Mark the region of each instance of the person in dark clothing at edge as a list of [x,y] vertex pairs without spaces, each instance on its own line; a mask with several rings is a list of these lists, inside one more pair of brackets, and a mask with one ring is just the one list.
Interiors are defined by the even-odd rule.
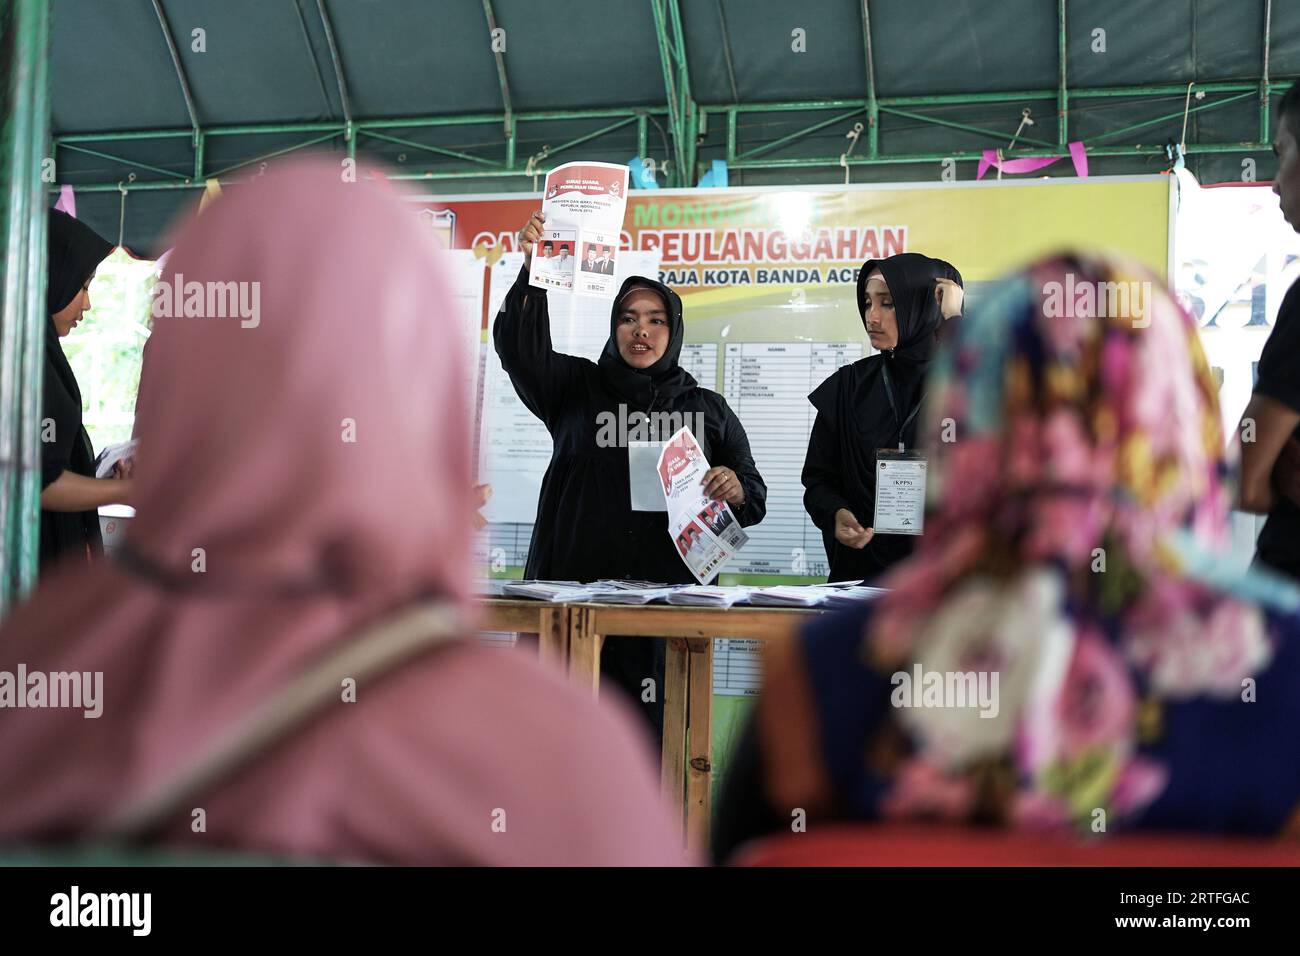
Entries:
[[[1300,442],[1296,437],[1300,422],[1300,278],[1290,288],[1281,303],[1273,328],[1260,355],[1252,397],[1244,412],[1237,433],[1241,465],[1237,507],[1244,511],[1269,515],[1257,539],[1256,563],[1300,580]],[[1279,162],[1272,189],[1279,196],[1281,213],[1294,230],[1300,232],[1300,99],[1300,81],[1296,81],[1279,102],[1273,150]]]
[[914,252],[864,262],[857,280],[857,304],[871,344],[878,352],[837,370],[808,396],[817,412],[802,473],[805,509],[822,534],[829,565],[828,582],[862,579],[867,585],[914,550],[915,536],[900,534],[876,534],[868,525],[874,515],[876,451],[881,448],[914,447],[925,374],[946,320],[959,317],[964,294],[961,274],[949,264]]
[[[694,434],[711,466],[703,481],[708,496],[729,503],[742,526],[753,526],[765,516],[766,486],[754,464],[745,430],[722,396],[701,386],[677,363],[685,337],[681,299],[671,288],[653,279],[632,275],[621,285],[611,309],[610,334],[598,363],[553,351],[546,291],[528,285],[528,269],[534,245],[541,238],[543,215],[534,212],[518,236],[526,260],[494,323],[495,349],[521,400],[545,425],[553,439],[553,454],[543,479],[525,573],[527,579],[591,581],[610,578],[674,583],[696,583],[668,533],[666,512],[632,511],[627,442],[598,440],[602,420],[613,414],[621,423],[640,411],[662,428],[661,441],[672,437],[684,414],[702,414],[703,434]],[[607,637],[600,661],[604,680],[623,689],[662,739],[665,643],[662,639]],[[653,701],[644,700],[646,679],[653,679]]]
[[113,478],[96,479],[95,452],[82,422],[82,398],[78,383],[59,342],[77,326],[91,306],[89,285],[99,265],[112,251],[114,246],[84,223],[55,208],[48,211],[48,274],[43,379],[40,516],[40,567],[42,575],[57,561],[73,555],[89,563],[103,552],[98,506],[129,502],[134,482],[116,468]]

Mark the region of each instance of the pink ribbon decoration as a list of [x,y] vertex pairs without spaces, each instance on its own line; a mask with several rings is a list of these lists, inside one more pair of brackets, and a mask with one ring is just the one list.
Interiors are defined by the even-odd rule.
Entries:
[[[990,167],[999,168],[1002,172],[1012,174],[1031,173],[1050,165],[1065,157],[1031,157],[999,160],[996,149],[985,149],[979,164],[976,179],[982,179]],[[1074,165],[1076,175],[1082,179],[1089,176],[1085,146],[1081,141],[1074,141],[1068,144],[1069,153]]]
[[61,187],[60,196],[54,208],[63,212],[76,219],[76,205],[73,187],[69,184],[65,184]]

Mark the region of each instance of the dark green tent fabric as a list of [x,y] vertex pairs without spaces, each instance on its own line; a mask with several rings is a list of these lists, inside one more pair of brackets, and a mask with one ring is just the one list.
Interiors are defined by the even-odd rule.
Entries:
[[[483,2],[461,0],[161,0],[192,95],[196,120],[203,130],[246,124],[303,123],[502,113],[503,99]],[[868,87],[861,0],[692,0],[678,3],[692,98],[701,106],[806,101],[806,110],[740,114],[735,134],[738,152],[755,149],[845,111],[815,107],[829,98],[865,98]],[[1052,90],[1059,84],[1057,4],[1040,0],[871,0],[869,10],[876,93],[881,97]],[[505,33],[504,63],[514,111],[666,107],[667,95],[651,0],[545,3],[528,0],[490,0],[496,23]],[[1264,58],[1264,0],[1069,0],[1065,75],[1070,89],[1260,80]],[[189,129],[190,115],[152,0],[58,0],[54,5],[52,71],[54,135]],[[1070,98],[1068,138],[1125,145],[1161,146],[1181,139],[1183,95]],[[1012,136],[1027,106],[1035,123],[1022,134],[1054,145],[1058,137],[1055,101],[1015,99],[1002,103],[917,105],[910,112]],[[900,155],[997,147],[987,135],[883,113],[879,125],[880,151]],[[127,199],[125,242],[140,254],[156,254],[166,222],[198,195],[194,190],[136,190]],[[1188,116],[1186,143],[1242,143],[1259,139],[1259,98],[1251,93],[1228,105]],[[398,138],[498,161],[505,159],[503,125],[499,122],[391,130]],[[185,136],[70,143],[188,176],[194,165],[193,143]],[[304,141],[303,133],[207,135],[203,168],[209,173]],[[1275,82],[1300,75],[1300,3],[1273,3],[1269,29],[1269,77]],[[516,148],[519,167],[533,154],[611,125],[609,120],[589,118],[520,123]],[[118,183],[134,170],[118,161],[60,146],[56,153],[58,183]],[[358,150],[412,170],[456,171],[475,168],[473,161],[364,138]],[[1246,156],[1255,159],[1257,179],[1272,176],[1272,155],[1258,151],[1193,154],[1187,164],[1203,183],[1239,179]],[[862,113],[762,153],[765,159],[836,156],[846,148],[846,134]],[[843,182],[841,168],[733,169],[731,185]],[[638,152],[635,123],[592,139],[561,157],[625,162]],[[78,195],[79,213],[103,234],[117,237],[120,199],[116,192]],[[853,182],[938,179],[941,169],[931,163],[855,167]],[[434,181],[437,192],[532,190],[532,178],[517,176]],[[1169,166],[1160,154],[1090,159],[1093,174],[1150,173]],[[715,115],[699,137],[699,164],[725,156],[726,118]],[[657,115],[648,126],[647,153],[661,161],[671,153],[666,116]],[[347,95],[346,110],[331,55],[325,22],[329,20]],[[973,179],[975,162],[961,162],[957,178]],[[154,171],[135,169],[140,182],[167,178]],[[337,134],[319,145],[342,151],[345,140]],[[1066,161],[1048,169],[1049,175],[1070,175]]]

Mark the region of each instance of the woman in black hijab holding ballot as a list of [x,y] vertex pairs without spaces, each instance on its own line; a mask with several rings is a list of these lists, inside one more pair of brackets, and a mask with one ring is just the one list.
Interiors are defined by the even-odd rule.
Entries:
[[70,333],[91,305],[88,288],[95,271],[114,247],[88,226],[61,211],[51,209],[48,215],[48,274],[41,433],[42,475],[40,538],[40,563],[42,570],[64,555],[75,554],[88,561],[103,551],[97,508],[101,505],[128,502],[132,479],[95,479],[94,450],[82,422],[82,398],[77,381],[58,340]]
[[[633,579],[670,584],[695,582],[669,534],[661,493],[657,505],[637,494],[636,506],[653,505],[660,510],[635,510],[632,496],[654,476],[654,464],[629,453],[629,445],[641,437],[662,444],[684,424],[689,426],[711,467],[704,477],[704,490],[712,499],[728,502],[742,526],[756,525],[765,515],[766,486],[755,467],[744,428],[721,396],[701,386],[678,363],[685,335],[680,297],[667,286],[652,279],[633,275],[623,283],[612,303],[609,338],[597,363],[552,349],[547,291],[528,285],[529,260],[542,232],[542,214],[535,212],[518,236],[527,261],[504,301],[493,328],[496,351],[522,402],[545,424],[553,439],[553,455],[543,480],[525,573],[527,579],[591,581],[602,579]],[[662,725],[664,641],[616,636],[605,641],[601,665],[604,676],[622,686],[659,732]],[[654,680],[654,701],[642,701],[647,677]],[[629,471],[638,468],[636,488]]]
[[[808,396],[817,411],[802,474],[805,508],[822,534],[829,564],[829,582],[860,579],[869,584],[912,551],[916,534],[896,531],[887,534],[872,527],[875,520],[878,476],[893,476],[892,466],[903,466],[919,479],[910,485],[923,499],[924,471],[915,453],[917,422],[926,372],[946,320],[960,316],[963,294],[961,274],[949,264],[914,252],[865,262],[857,281],[857,304],[871,344],[878,352],[836,371]],[[891,530],[910,522],[913,496],[887,498]]]

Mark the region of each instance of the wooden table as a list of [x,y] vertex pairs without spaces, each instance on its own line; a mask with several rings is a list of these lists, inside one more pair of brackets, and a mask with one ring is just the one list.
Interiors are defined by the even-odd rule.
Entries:
[[568,659],[570,613],[568,605],[556,604],[528,599],[490,598],[478,598],[478,603],[484,610],[483,630],[490,631],[537,633],[539,642],[539,656],[544,660],[563,662]]
[[570,676],[595,695],[599,691],[601,650],[605,636],[642,636],[668,639],[664,699],[664,721],[661,779],[664,795],[681,812],[685,842],[702,854],[708,851],[711,812],[712,757],[711,714],[713,684],[713,638],[768,639],[790,638],[804,621],[823,612],[819,609],[738,607],[724,608],[660,605],[618,605],[583,603],[559,605],[527,600],[485,599],[490,630],[542,631],[538,649],[546,659],[566,660]]

